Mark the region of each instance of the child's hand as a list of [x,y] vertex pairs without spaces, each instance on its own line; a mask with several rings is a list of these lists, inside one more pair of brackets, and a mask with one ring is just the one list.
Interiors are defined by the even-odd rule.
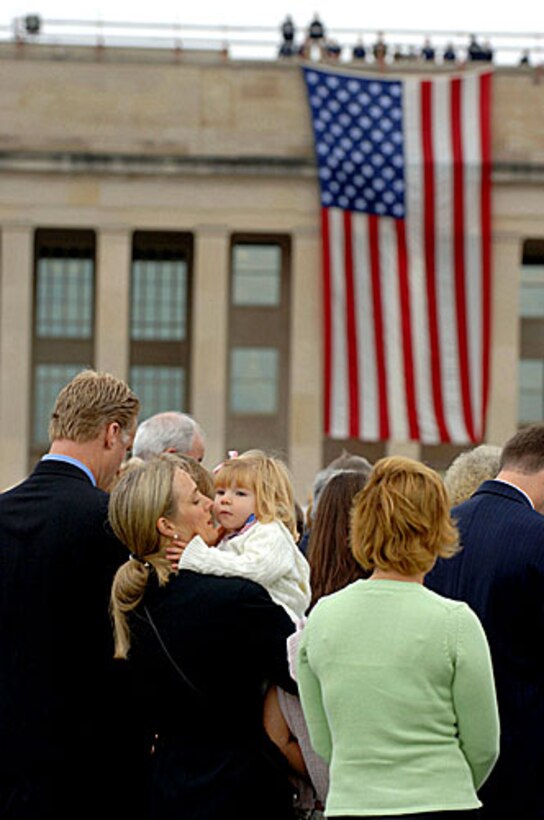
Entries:
[[215,547],[225,536],[227,532],[223,526],[219,526],[214,529],[213,539],[210,538],[207,542],[210,547]]
[[215,521],[212,519],[194,533],[195,535],[199,535],[208,546],[215,546],[223,536],[223,528],[217,527]]
[[178,571],[178,564],[186,544],[178,541],[175,545],[170,546],[166,548],[166,556],[168,560],[171,564],[174,570]]

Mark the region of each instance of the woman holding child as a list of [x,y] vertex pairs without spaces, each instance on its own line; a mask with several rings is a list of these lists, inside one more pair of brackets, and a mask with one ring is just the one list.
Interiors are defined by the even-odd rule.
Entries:
[[[288,604],[308,594],[305,567],[299,565],[286,514],[293,514],[285,489],[272,479],[274,467],[266,461],[265,481],[252,480],[246,520],[225,528],[229,536],[242,529],[234,549],[227,544],[219,551],[244,560],[250,531],[260,534],[258,553],[267,558],[259,528],[274,524],[269,548],[282,551],[281,576],[263,573],[271,592],[249,579],[259,559],[216,568],[213,576],[209,568],[174,571],[165,551],[196,539],[199,545],[216,542],[218,535],[212,516],[212,501],[200,494],[192,478],[180,468],[175,457],[163,456],[121,477],[110,498],[110,520],[115,533],[130,551],[130,560],[119,569],[113,585],[112,598],[117,657],[129,658],[142,709],[138,717],[156,737],[154,745],[151,817],[155,820],[207,820],[232,817],[241,820],[288,820],[291,816],[291,798],[285,759],[265,734],[262,724],[262,704],[266,685],[272,681],[292,690],[284,644],[293,627]],[[231,479],[223,486],[230,491],[238,485]],[[258,457],[253,464],[257,476],[260,470]],[[246,464],[240,473],[249,476]]]

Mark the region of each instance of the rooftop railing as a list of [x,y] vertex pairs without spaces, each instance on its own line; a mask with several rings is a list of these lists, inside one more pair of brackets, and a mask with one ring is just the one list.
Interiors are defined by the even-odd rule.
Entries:
[[[21,45],[37,43],[47,45],[129,48],[162,48],[182,52],[211,51],[230,59],[252,59],[277,60],[282,40],[280,26],[254,26],[89,20],[51,19],[28,15],[15,18],[11,25],[0,26],[0,42],[15,42]],[[526,64],[537,66],[544,62],[544,33],[533,32],[463,31],[392,29],[383,29],[381,33],[387,46],[386,63],[394,62],[394,56],[405,61],[421,60],[421,51],[426,39],[430,40],[436,52],[436,63],[441,64],[446,46],[451,44],[458,62],[466,61],[470,37],[475,34],[480,45],[488,43],[493,52],[493,63],[500,65],[518,65],[525,54]],[[367,52],[366,60],[370,63],[375,61],[371,52],[379,34],[375,29],[353,28],[326,28],[327,41],[337,43],[340,47],[339,62],[351,61],[354,44],[362,40]],[[306,27],[298,26],[294,42],[296,53],[306,37]],[[304,56],[314,58],[320,53],[314,48]]]

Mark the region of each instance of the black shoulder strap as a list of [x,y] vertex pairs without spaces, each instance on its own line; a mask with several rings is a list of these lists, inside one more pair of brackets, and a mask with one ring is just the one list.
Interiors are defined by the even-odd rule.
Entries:
[[151,616],[147,606],[143,607],[148,622],[156,637],[165,655],[174,669],[187,686],[196,694],[200,697],[202,697],[200,690],[196,687],[179,666],[170,653],[163,640],[162,637]]

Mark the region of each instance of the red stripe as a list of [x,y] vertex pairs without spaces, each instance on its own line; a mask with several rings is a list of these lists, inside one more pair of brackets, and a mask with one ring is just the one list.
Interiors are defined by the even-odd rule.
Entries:
[[321,216],[322,220],[323,286],[324,345],[324,429],[325,435],[330,435],[331,425],[331,397],[332,375],[332,312],[331,279],[330,237],[329,232],[328,209],[322,207]]
[[468,346],[466,305],[465,231],[464,178],[462,135],[462,92],[461,79],[456,78],[451,81],[451,131],[453,166],[453,245],[457,333],[458,339],[459,373],[463,411],[467,432],[471,441],[476,441],[472,414],[470,384],[470,368]]
[[401,318],[404,362],[404,376],[407,412],[408,416],[409,434],[411,440],[419,440],[419,428],[415,395],[415,385],[412,340],[412,323],[408,271],[408,258],[406,240],[405,224],[404,220],[395,220],[397,244],[397,255],[398,265],[400,313]]
[[388,412],[385,355],[383,319],[382,305],[378,224],[378,217],[369,214],[368,221],[371,278],[372,286],[372,300],[373,308],[378,390],[380,439],[385,440],[389,438],[389,417]]
[[484,437],[486,414],[489,395],[490,373],[491,326],[491,186],[491,116],[490,112],[492,75],[488,73],[481,76],[480,81],[481,158],[481,232],[482,254],[482,308],[483,312],[482,333],[482,388],[483,392],[482,401],[481,438]]
[[344,231],[344,258],[346,293],[346,320],[348,371],[349,419],[349,436],[353,438],[359,438],[359,388],[358,365],[358,348],[355,309],[354,274],[352,238],[352,214],[348,211],[344,211],[343,215]]
[[421,119],[424,184],[424,246],[430,344],[430,355],[433,401],[437,425],[441,442],[450,442],[450,436],[445,423],[441,379],[441,366],[437,311],[435,253],[435,197],[434,160],[432,140],[432,102],[431,91],[432,85],[430,81],[422,81],[421,86]]

